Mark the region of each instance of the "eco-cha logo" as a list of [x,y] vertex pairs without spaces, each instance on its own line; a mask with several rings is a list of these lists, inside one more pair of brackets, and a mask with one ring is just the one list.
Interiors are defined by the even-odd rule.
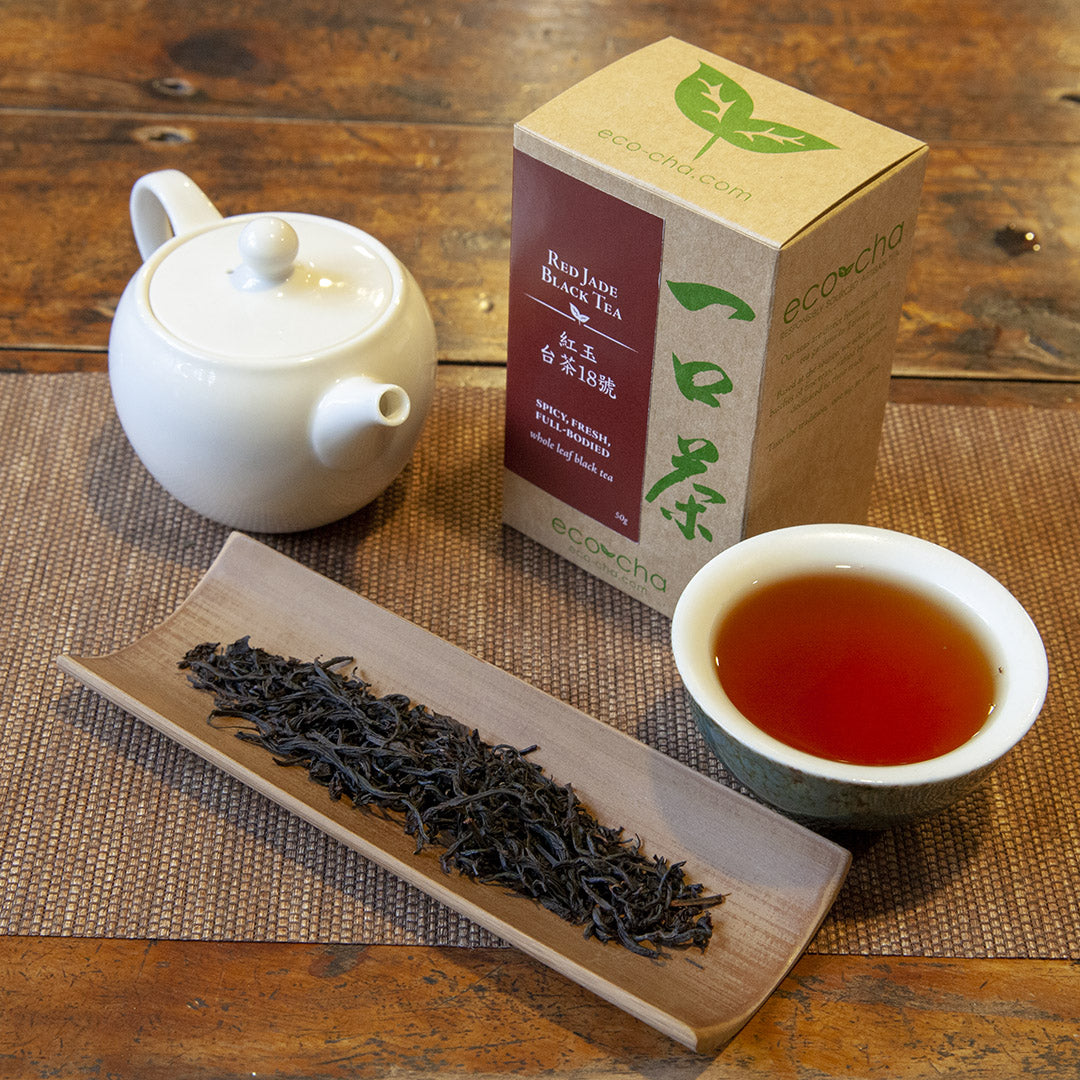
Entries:
[[749,93],[734,80],[704,63],[700,63],[698,70],[681,81],[675,89],[674,98],[680,110],[688,119],[712,134],[695,156],[695,161],[707,152],[719,138],[736,147],[756,153],[779,154],[838,148],[833,144],[812,134],[779,122],[753,117],[754,103]]

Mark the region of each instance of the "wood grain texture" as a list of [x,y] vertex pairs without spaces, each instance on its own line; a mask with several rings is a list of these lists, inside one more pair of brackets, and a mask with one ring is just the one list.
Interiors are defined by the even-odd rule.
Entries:
[[376,0],[360,5],[327,0],[265,0],[244,4],[222,0],[192,8],[156,0],[140,3],[47,4],[37,0],[8,0],[0,49],[4,99],[17,108],[198,116],[219,115],[428,123],[509,124],[608,62],[670,34],[888,125],[929,141],[1057,142],[1067,128],[1076,134],[1076,53],[1080,11],[1068,0],[960,0],[946,5],[917,0],[885,5],[873,0],[783,0],[680,4],[590,0],[543,6],[524,0],[439,4]]
[[5,214],[12,254],[0,287],[0,347],[86,348],[104,352],[115,307],[125,285],[140,263],[127,213],[130,187],[141,174],[160,168],[178,168],[189,174],[227,215],[255,210],[312,212],[353,223],[378,237],[413,271],[433,308],[443,359],[504,360],[509,244],[510,131],[453,127],[396,128],[390,125],[316,123],[311,125],[212,120],[170,126],[178,141],[158,140],[160,126],[148,127],[141,118],[31,115],[0,117],[20,153],[3,171],[5,205],[21,207],[19,214]]
[[[262,210],[302,210],[348,221],[379,237],[413,271],[433,310],[442,361],[505,363],[510,223],[511,136],[509,128],[371,123],[249,121],[214,118],[170,122],[177,141],[162,140],[142,116],[0,115],[0,123],[20,150],[2,171],[6,205],[21,209],[6,215],[8,270],[0,279],[0,366],[11,368],[18,350],[78,348],[99,353],[103,368],[111,319],[122,290],[139,265],[128,216],[129,188],[141,174],[160,168],[180,168],[193,178],[226,215]],[[1008,146],[932,147],[894,363],[897,374],[1080,380],[1080,223],[1070,208],[1080,207],[1080,149],[1080,145],[1017,152]],[[1040,250],[1010,256],[995,240],[999,230],[1018,222],[1041,237]]]
[[256,1076],[316,1080],[450,1076],[723,1080],[828,1080],[887,1076],[893,1080],[1033,1078],[1037,1080],[1073,1080],[1080,1070],[1080,982],[1075,965],[1058,961],[964,961],[806,956],[740,1034],[719,1054],[700,1055],[685,1049],[515,950],[50,939],[0,938],[0,1074],[22,1078],[137,1077],[141,1080],[231,1080]]
[[[279,206],[344,218],[377,234],[415,271],[436,313],[444,378],[499,379],[505,354],[511,124],[558,92],[634,48],[671,33],[930,143],[930,162],[896,356],[893,400],[1076,409],[1080,379],[1080,6],[1073,0],[784,0],[676,3],[667,0],[469,1],[209,0],[205,3],[9,0],[0,7],[0,223],[5,239],[5,273],[0,276],[0,369],[44,372],[103,370],[111,313],[138,260],[127,219],[127,194],[136,176],[161,166],[186,169],[228,214]],[[1072,1080],[1080,1073],[1078,971],[1072,963],[807,956],[721,1056],[696,1056],[515,950],[485,950],[0,938],[0,1075],[31,1078],[101,1076],[192,1078],[486,1075],[794,1080],[1033,1077]],[[1007,226],[1037,233],[1041,250],[1012,253],[997,240]]]
[[[932,150],[895,365],[898,374],[1080,380],[1080,262],[1076,210],[1080,202],[1080,7],[1067,0],[961,0],[949,6],[914,0],[892,5],[856,0],[659,4],[589,0],[553,8],[518,1],[460,4],[262,0],[249,6],[217,0],[194,11],[163,2],[60,5],[14,0],[0,11],[0,217],[7,237],[8,271],[0,282],[0,367],[18,370],[24,349],[84,349],[78,367],[103,367],[110,319],[123,286],[138,266],[127,220],[126,196],[135,178],[159,166],[187,169],[226,213],[277,208],[307,210],[351,221],[383,239],[416,274],[435,311],[442,360],[498,363],[505,361],[511,124],[563,89],[633,49],[671,33],[929,142]],[[1009,254],[997,241],[1009,226],[1037,234],[1041,250]]]

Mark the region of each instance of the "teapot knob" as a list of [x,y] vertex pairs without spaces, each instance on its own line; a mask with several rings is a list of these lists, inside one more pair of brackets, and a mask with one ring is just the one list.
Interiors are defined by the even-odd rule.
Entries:
[[292,272],[299,248],[298,235],[290,224],[278,217],[267,216],[254,219],[245,226],[239,238],[239,247],[243,265],[238,284],[244,288],[259,288],[278,284],[286,280]]

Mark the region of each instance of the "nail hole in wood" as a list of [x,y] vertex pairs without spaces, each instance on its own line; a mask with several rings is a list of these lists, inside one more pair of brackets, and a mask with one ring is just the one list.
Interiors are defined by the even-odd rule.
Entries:
[[196,86],[188,80],[180,77],[162,77],[151,80],[149,85],[152,92],[159,96],[171,98],[186,98],[194,96],[197,92]]
[[1037,252],[1042,248],[1039,238],[1035,232],[1029,229],[1019,228],[1010,224],[996,231],[994,239],[996,244],[1009,255],[1014,257],[1028,252]]
[[134,134],[136,141],[145,143],[168,144],[174,144],[187,143],[193,141],[193,136],[190,130],[182,128],[158,125],[137,128]]

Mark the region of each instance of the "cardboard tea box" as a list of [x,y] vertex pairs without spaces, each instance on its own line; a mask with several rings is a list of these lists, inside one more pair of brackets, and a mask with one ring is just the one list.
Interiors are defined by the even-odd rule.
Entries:
[[617,61],[541,107],[515,127],[503,521],[667,615],[692,574],[713,555],[748,535],[794,523],[865,520],[925,164],[924,144],[675,39],[666,39]]

